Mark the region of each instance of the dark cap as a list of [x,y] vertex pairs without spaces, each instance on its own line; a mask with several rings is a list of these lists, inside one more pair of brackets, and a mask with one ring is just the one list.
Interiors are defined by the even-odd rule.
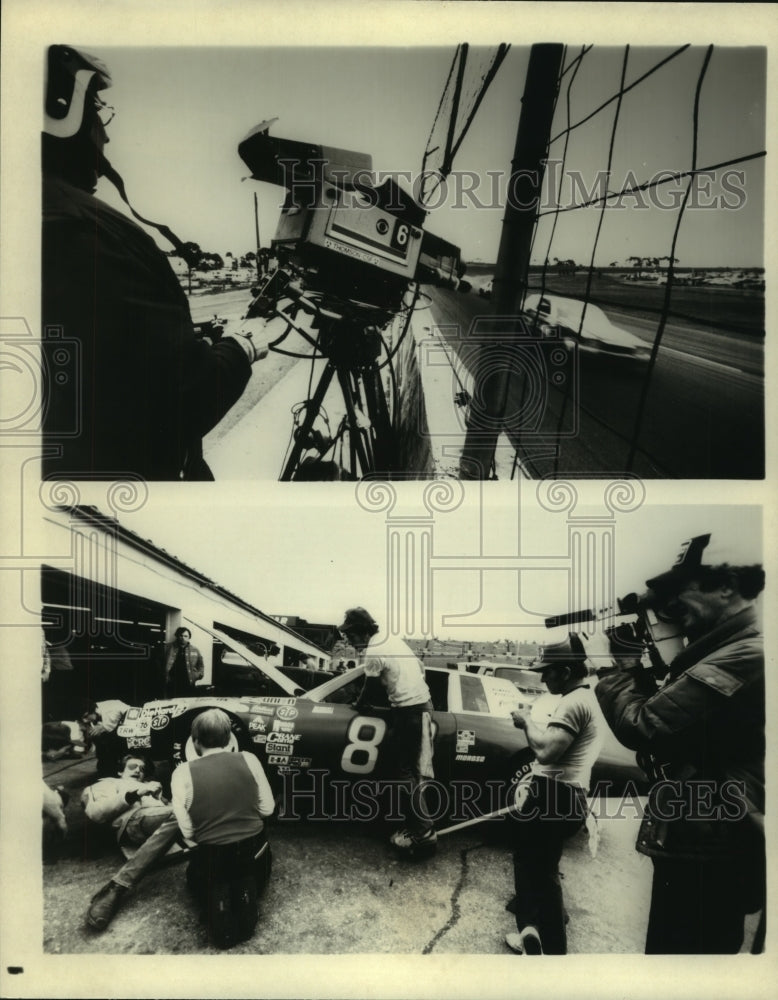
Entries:
[[339,631],[346,632],[353,630],[365,631],[373,636],[378,630],[378,625],[369,613],[363,607],[355,607],[346,611],[342,625],[339,627]]
[[683,542],[672,566],[669,570],[650,579],[646,580],[646,586],[656,594],[677,592],[681,587],[698,574],[703,564],[703,553],[711,538],[710,533],[691,538]]
[[533,671],[539,672],[552,665],[562,665],[576,663],[581,663],[585,660],[587,655],[582,641],[579,636],[574,633],[569,633],[568,638],[561,642],[543,647],[539,662],[528,668]]

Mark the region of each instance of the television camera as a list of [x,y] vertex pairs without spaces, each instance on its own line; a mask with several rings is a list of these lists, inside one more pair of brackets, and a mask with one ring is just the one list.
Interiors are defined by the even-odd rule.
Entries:
[[[389,177],[380,186],[372,183],[372,159],[368,154],[270,136],[270,121],[256,126],[237,147],[253,178],[285,188],[286,193],[270,252],[260,253],[261,277],[244,318],[283,316],[287,329],[268,346],[276,352],[323,362],[315,389],[312,374],[309,397],[293,409],[294,430],[280,480],[357,479],[376,472],[390,476],[397,467],[395,427],[398,407],[397,380],[393,362],[409,330],[411,317],[421,292],[418,284],[431,274],[430,259],[440,241],[423,231],[425,211]],[[337,428],[331,427],[323,402],[333,380],[339,385],[346,411]],[[293,353],[279,345],[295,330],[312,349],[312,354]]]

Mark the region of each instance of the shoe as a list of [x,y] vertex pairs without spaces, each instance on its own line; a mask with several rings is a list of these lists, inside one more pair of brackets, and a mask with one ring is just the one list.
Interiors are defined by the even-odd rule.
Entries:
[[392,834],[390,838],[390,843],[395,847],[406,850],[410,849],[413,845],[413,841],[412,834],[408,830],[403,828]]
[[518,954],[523,954],[524,950],[522,942],[522,936],[518,933],[510,933],[505,936],[505,942],[511,950]]
[[90,928],[96,931],[101,931],[105,930],[119,907],[126,892],[127,888],[113,881],[109,882],[99,890],[92,899],[87,915],[87,923]]
[[523,951],[527,955],[542,955],[543,953],[540,936],[536,928],[532,926],[528,926],[523,929],[520,935]]

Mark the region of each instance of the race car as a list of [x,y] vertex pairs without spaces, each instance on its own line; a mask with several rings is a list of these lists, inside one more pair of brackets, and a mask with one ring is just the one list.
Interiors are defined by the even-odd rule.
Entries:
[[[279,687],[286,681],[288,696],[206,696],[153,702],[129,710],[117,733],[129,751],[175,765],[196,755],[190,736],[192,720],[206,708],[221,707],[232,719],[232,749],[246,749],[257,755],[282,803],[279,817],[297,818],[312,811],[320,818],[354,818],[353,802],[358,799],[361,820],[387,814],[392,758],[387,701],[360,712],[354,707],[364,683],[364,667],[358,666],[304,693],[279,671],[269,670]],[[509,714],[522,698],[509,680],[430,667],[424,671],[433,703],[432,722],[435,796],[439,813],[459,820],[493,811],[509,801],[521,777],[528,773],[534,756],[522,730],[515,728]],[[613,740],[599,762],[601,774],[621,781],[639,778],[634,756]],[[220,640],[234,644],[240,654],[261,668],[263,661],[236,641],[220,634]]]
[[526,319],[537,326],[541,333],[550,335],[554,331],[571,346],[575,346],[581,356],[592,356],[612,358],[642,366],[650,360],[650,345],[630,332],[613,324],[602,309],[592,304],[559,296],[533,293],[526,296],[523,309]]

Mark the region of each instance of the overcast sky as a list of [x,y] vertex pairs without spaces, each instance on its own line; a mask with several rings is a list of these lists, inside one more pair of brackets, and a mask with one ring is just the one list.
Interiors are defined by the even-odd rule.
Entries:
[[[602,484],[576,484],[581,499],[572,512],[551,512],[538,501],[538,484],[498,484],[484,509],[479,485],[462,485],[464,502],[452,511],[430,513],[423,501],[425,483],[402,486],[389,518],[427,516],[432,532],[431,587],[433,632],[442,638],[544,638],[543,617],[571,610],[570,603],[587,596],[586,587],[575,592],[575,580],[603,573],[602,565],[585,556],[573,563],[568,557],[568,529],[583,517],[600,519],[582,526],[600,536],[608,523],[614,524],[614,583],[617,596],[643,589],[645,579],[671,566],[681,542],[694,535],[712,532],[711,552],[716,561],[761,562],[761,515],[758,507],[685,505],[648,503],[610,519]],[[247,490],[242,497],[191,484],[185,492],[150,488],[150,498],[140,510],[121,515],[121,523],[267,613],[300,615],[310,621],[338,623],[346,607],[364,605],[384,626],[391,611],[386,512],[369,510],[349,488],[302,490],[280,483],[262,491],[262,503]],[[472,560],[479,556],[497,556],[510,560],[507,568],[472,569]],[[405,582],[400,584],[400,603],[415,600]],[[421,636],[417,611],[416,628],[407,630]],[[408,622],[403,606],[400,620]]]
[[[416,178],[456,46],[373,48],[120,48],[91,40],[83,47],[105,59],[115,82],[105,98],[117,108],[106,153],[125,179],[130,198],[142,215],[168,224],[185,240],[193,240],[210,251],[243,253],[254,247],[254,192],[260,202],[260,239],[265,244],[272,238],[279,212],[281,189],[242,179],[250,173],[237,154],[237,144],[258,122],[278,116],[273,135],[369,153],[376,172],[410,172]],[[692,163],[692,103],[706,48],[699,45],[684,52],[623,97],[608,191],[651,180],[661,171],[688,170]],[[703,167],[764,150],[765,50],[715,48],[702,88],[697,165]],[[744,174],[727,178],[729,193],[722,186],[722,175],[707,183],[701,200],[706,206],[688,210],[675,254],[684,265],[761,265],[764,162],[732,167]],[[453,165],[480,178],[510,169],[530,48],[513,44]],[[491,181],[477,186],[478,208],[466,194],[457,200],[457,184],[450,182],[447,200],[429,214],[426,227],[461,246],[465,260],[496,259],[504,205],[504,184],[495,203]],[[601,265],[634,255],[667,256],[678,211],[649,205],[636,208],[636,198],[624,199],[625,208],[607,213],[594,263]],[[566,162],[559,203],[566,206],[596,188],[598,172],[605,171],[616,103],[572,133],[566,155],[562,138],[551,146],[551,157]],[[617,92],[625,48],[595,46],[584,58],[570,92],[570,121],[575,123]],[[582,264],[590,260],[599,211],[590,209],[561,215],[549,249],[549,219],[539,232],[533,259],[572,257]],[[630,50],[625,81],[630,84],[683,44]],[[472,47],[463,93],[472,96],[492,50]],[[567,122],[567,75],[564,79],[552,132],[559,135]],[[676,204],[678,184],[657,188],[665,206]],[[113,203],[122,205],[105,180],[98,193]],[[710,207],[711,201],[724,196],[736,209]],[[570,46],[566,58],[568,64],[580,49]]]

